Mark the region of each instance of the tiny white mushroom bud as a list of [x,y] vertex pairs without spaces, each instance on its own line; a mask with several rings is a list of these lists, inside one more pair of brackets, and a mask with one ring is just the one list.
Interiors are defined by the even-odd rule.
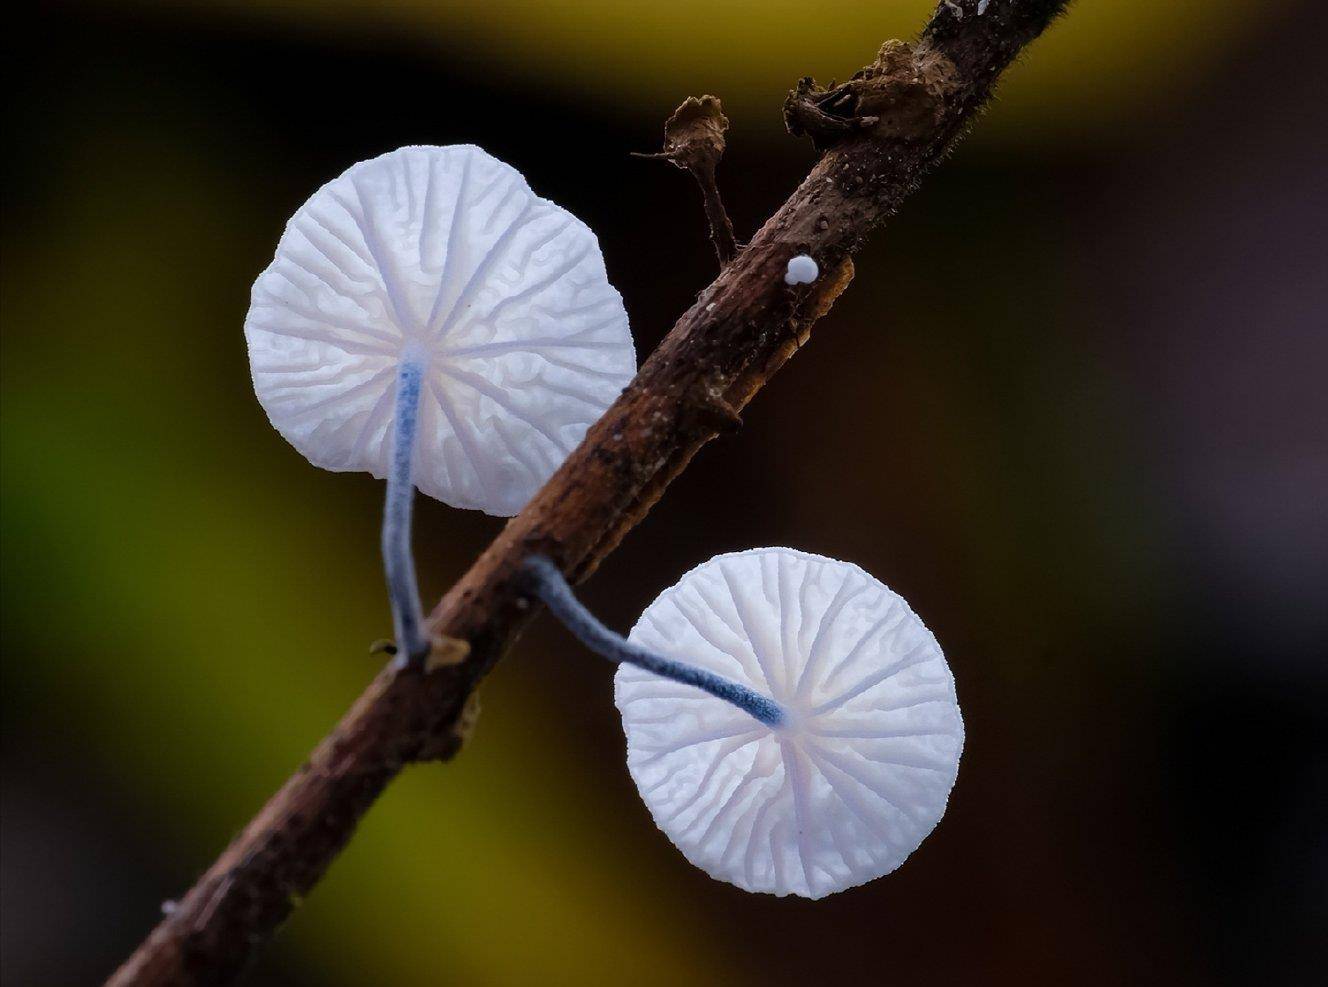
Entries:
[[696,867],[746,890],[818,898],[874,879],[897,869],[939,822],[956,778],[964,730],[949,668],[935,639],[902,598],[854,565],[781,547],[719,556],[693,570],[647,608],[628,640],[709,671],[771,698],[782,710],[781,722],[769,726],[714,696],[625,664],[616,672],[615,693],[627,740],[629,770],[658,826]]
[[596,235],[566,210],[535,195],[519,172],[474,146],[406,147],[356,165],[315,193],[290,220],[272,263],[255,282],[245,328],[257,396],[277,430],[314,464],[337,472],[363,470],[381,478],[389,475],[394,404],[400,370],[409,363],[419,367],[418,425],[413,448],[412,480],[423,493],[450,504],[496,515],[514,515],[566,457],[635,373],[635,354],[621,297],[608,282]]
[[818,277],[819,269],[814,259],[804,254],[791,258],[788,262],[784,279],[787,285],[809,284]]

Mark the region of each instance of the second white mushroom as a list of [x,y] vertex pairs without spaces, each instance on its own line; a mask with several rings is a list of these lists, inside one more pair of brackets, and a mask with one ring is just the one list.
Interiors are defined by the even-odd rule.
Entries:
[[616,674],[616,696],[627,738],[629,770],[657,824],[690,860],[713,876],[752,891],[818,898],[887,874],[908,858],[940,820],[956,777],[964,731],[950,669],[935,639],[902,598],[852,564],[782,548],[767,548],[720,556],[693,570],[649,606],[629,636],[637,645],[688,661],[770,697],[784,713],[779,725],[764,724],[705,694],[622,664]]
[[658,826],[691,861],[710,875],[748,890],[818,898],[882,876],[897,868],[933,829],[945,811],[963,744],[963,727],[950,670],[935,639],[903,599],[854,565],[781,547],[718,556],[689,573],[651,604],[625,641],[603,626],[575,599],[555,564],[536,556],[526,568],[536,595],[588,646],[617,663],[616,698],[626,733],[629,771]]

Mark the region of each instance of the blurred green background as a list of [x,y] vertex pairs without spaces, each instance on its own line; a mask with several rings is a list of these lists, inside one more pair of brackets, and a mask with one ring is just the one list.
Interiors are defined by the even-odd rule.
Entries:
[[[475,741],[454,764],[408,770],[252,974],[251,984],[364,984],[1293,983],[1310,982],[1328,904],[1325,590],[1328,586],[1325,222],[1324,11],[1317,3],[1082,1],[1019,64],[973,136],[859,258],[857,279],[802,352],[750,409],[740,435],[708,448],[584,590],[589,603],[620,629],[688,568],[721,551],[784,544],[857,562],[906,596],[948,649],[969,733],[959,781],[943,824],[896,875],[818,903],[748,896],[693,869],[654,828],[627,775],[608,668],[543,619],[488,680]],[[366,646],[391,630],[376,556],[381,484],[313,469],[272,431],[252,394],[241,327],[250,286],[298,203],[351,163],[407,143],[480,143],[595,228],[645,354],[714,273],[694,189],[679,172],[626,155],[657,147],[663,119],[684,95],[718,92],[733,121],[720,179],[741,237],[782,201],[814,159],[780,124],[781,93],[801,74],[844,78],[889,37],[914,33],[927,2],[425,2],[143,2],[38,4],[8,37],[3,255],[3,981],[17,985],[93,983],[106,976],[333,723],[376,669]],[[421,503],[416,538],[426,599],[435,599],[497,530],[499,521]]]

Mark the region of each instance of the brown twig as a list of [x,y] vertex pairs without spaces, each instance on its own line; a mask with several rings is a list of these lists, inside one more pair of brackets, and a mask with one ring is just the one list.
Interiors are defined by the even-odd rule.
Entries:
[[[111,979],[112,985],[216,984],[234,979],[346,844],[364,812],[407,763],[447,759],[461,749],[476,711],[475,686],[532,617],[533,603],[522,594],[517,572],[532,551],[547,554],[575,581],[585,578],[643,516],[701,446],[723,430],[801,343],[852,277],[851,254],[945,154],[988,96],[997,76],[1064,6],[1066,0],[993,0],[979,17],[976,0],[940,4],[916,46],[893,42],[836,97],[817,104],[824,113],[857,120],[852,133],[830,136],[831,147],[793,194],[684,315],[576,451],[440,602],[430,617],[432,633],[470,645],[466,660],[427,671],[387,668],[376,677],[338,725]],[[783,281],[786,264],[795,254],[811,254],[823,273],[812,285],[791,289]]]

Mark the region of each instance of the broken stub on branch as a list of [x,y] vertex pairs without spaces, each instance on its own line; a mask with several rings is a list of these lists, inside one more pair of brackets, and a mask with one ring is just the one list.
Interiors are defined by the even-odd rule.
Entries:
[[801,78],[785,100],[784,115],[787,128],[793,136],[809,136],[817,150],[824,150],[845,139],[862,133],[903,140],[921,139],[930,133],[943,112],[946,97],[956,87],[955,68],[946,56],[925,46],[894,40],[884,43],[873,63],[861,70],[843,84],[822,88],[810,77]]

